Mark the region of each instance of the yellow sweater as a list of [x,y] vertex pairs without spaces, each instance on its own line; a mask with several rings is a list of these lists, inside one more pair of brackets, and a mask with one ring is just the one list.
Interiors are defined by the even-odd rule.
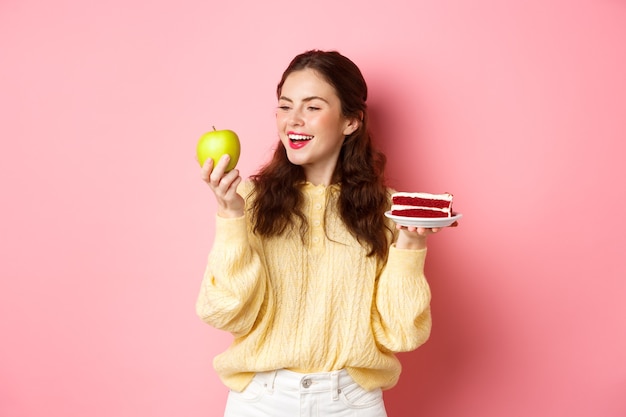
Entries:
[[[402,365],[393,353],[415,349],[428,339],[431,327],[430,304],[430,289],[423,273],[426,250],[400,250],[392,244],[386,264],[366,256],[367,252],[345,228],[336,209],[339,186],[315,186],[307,183],[303,188],[306,198],[304,211],[310,224],[304,246],[299,232],[295,231],[285,236],[270,238],[260,238],[252,233],[248,216],[232,219],[217,217],[214,243],[209,255],[207,267],[196,305],[197,313],[202,320],[216,328],[230,332],[235,336],[232,345],[214,359],[214,367],[225,385],[236,391],[243,391],[256,372],[286,368],[298,372],[325,372],[346,368],[355,381],[366,389],[391,388],[398,380]],[[245,181],[239,191],[245,198],[251,190],[251,182]]]

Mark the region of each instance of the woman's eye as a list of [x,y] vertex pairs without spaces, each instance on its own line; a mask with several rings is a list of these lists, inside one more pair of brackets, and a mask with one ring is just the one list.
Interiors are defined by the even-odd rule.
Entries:
[[291,108],[289,106],[283,105],[281,106],[278,107],[278,108],[283,111],[287,111]]
[[310,107],[309,105],[308,110],[315,111],[320,109],[319,107],[311,106]]

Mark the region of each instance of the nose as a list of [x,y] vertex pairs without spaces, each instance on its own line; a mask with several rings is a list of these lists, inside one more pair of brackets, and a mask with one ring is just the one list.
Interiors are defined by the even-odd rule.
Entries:
[[288,119],[288,121],[289,125],[294,126],[300,126],[303,124],[303,120],[302,113],[299,109],[295,108],[290,112]]

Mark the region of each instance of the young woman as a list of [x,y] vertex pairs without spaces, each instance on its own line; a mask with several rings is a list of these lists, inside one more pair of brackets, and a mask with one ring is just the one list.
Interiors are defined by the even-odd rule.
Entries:
[[278,104],[276,118],[280,141],[271,161],[249,180],[243,182],[237,170],[225,172],[229,156],[224,156],[214,167],[210,157],[202,168],[202,177],[214,193],[217,201],[215,238],[197,302],[197,313],[206,323],[233,334],[233,345],[214,359],[214,367],[229,391],[225,417],[340,416],[365,417],[386,417],[382,391],[396,385],[401,367],[394,353],[416,349],[428,339],[431,326],[429,286],[423,274],[427,236],[439,230],[396,226],[383,215],[390,206],[390,192],[384,181],[385,156],[373,148],[368,129],[367,86],[358,67],[340,53],[313,50],[294,57],[277,86]]

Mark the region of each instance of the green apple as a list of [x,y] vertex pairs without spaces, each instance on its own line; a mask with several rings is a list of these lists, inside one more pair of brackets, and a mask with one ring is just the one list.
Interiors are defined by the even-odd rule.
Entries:
[[208,158],[213,158],[214,168],[221,157],[225,154],[230,155],[230,161],[226,169],[228,171],[234,169],[238,161],[240,154],[240,142],[237,134],[231,130],[217,130],[213,126],[213,130],[203,134],[199,140],[196,149],[198,162],[202,166]]

